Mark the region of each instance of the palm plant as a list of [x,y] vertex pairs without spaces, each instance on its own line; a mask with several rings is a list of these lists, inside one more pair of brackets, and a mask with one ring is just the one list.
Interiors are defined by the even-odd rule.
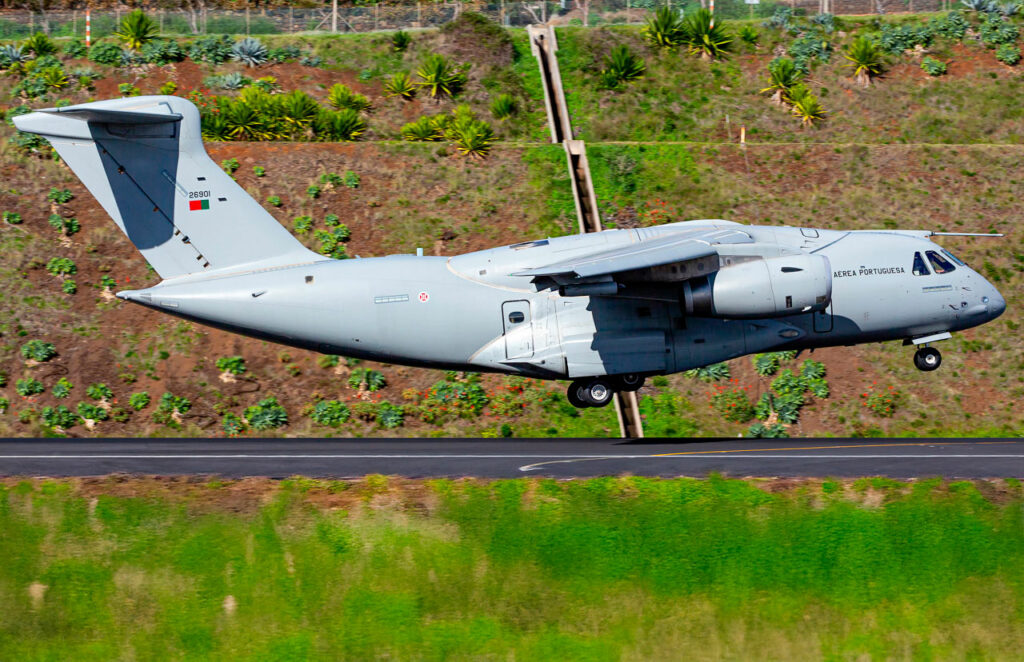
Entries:
[[417,75],[421,79],[420,86],[426,88],[431,98],[436,98],[456,95],[466,81],[466,75],[460,71],[446,58],[437,54],[430,54],[417,71]]
[[355,141],[366,129],[366,123],[356,110],[345,108],[336,112],[328,111],[322,111],[315,121],[317,135],[324,139],[338,141]]
[[685,42],[682,18],[677,11],[667,6],[662,6],[647,21],[642,33],[652,45],[664,48],[676,48]]
[[66,87],[70,84],[69,78],[61,67],[57,66],[44,69],[39,73],[39,77],[48,88],[55,90],[59,90]]
[[393,51],[398,52],[404,52],[411,43],[412,39],[410,34],[402,29],[392,34],[391,39],[391,46]]
[[332,86],[329,91],[327,100],[330,105],[336,109],[350,109],[358,112],[367,110],[370,106],[370,102],[366,96],[356,93],[343,84],[338,83]]
[[452,137],[456,144],[456,148],[464,155],[479,158],[486,156],[489,151],[494,140],[494,132],[489,124],[481,120],[471,119],[465,121],[456,121],[451,128]]
[[515,98],[509,94],[500,94],[494,99],[490,105],[490,112],[495,118],[502,121],[509,118],[517,112],[517,106]]
[[646,69],[643,59],[632,53],[627,45],[620,45],[615,47],[605,59],[605,68],[601,71],[603,85],[610,89],[616,89],[622,84],[642,77]]
[[771,85],[760,92],[772,92],[772,102],[778,105],[789,102],[791,89],[802,81],[803,74],[790,58],[777,58],[769,63],[768,68]]
[[137,50],[157,37],[159,32],[157,24],[141,10],[136,10],[124,16],[118,29],[114,34],[128,49]]
[[304,92],[296,90],[279,98],[278,104],[281,112],[281,120],[295,132],[302,133],[309,133],[313,124],[321,109],[314,99]]
[[872,75],[880,74],[883,69],[883,56],[877,45],[865,36],[858,36],[848,48],[844,56],[851,64],[845,66],[855,67],[854,76],[858,83],[865,87],[870,86]]
[[732,36],[724,27],[721,22],[714,24],[711,12],[705,9],[700,9],[684,18],[682,23],[683,33],[683,40],[691,54],[700,55],[702,59],[709,60],[724,57],[727,53],[733,40]]
[[739,35],[741,40],[750,45],[756,45],[759,40],[759,33],[753,26],[745,25],[740,29]]
[[37,32],[26,39],[22,47],[24,51],[32,53],[37,57],[41,57],[55,53],[57,49],[53,42],[49,38],[48,36],[41,32]]
[[240,99],[222,99],[219,104],[220,115],[224,118],[225,135],[230,139],[237,140],[263,140],[266,134],[264,122],[260,112],[251,105]]
[[404,72],[398,72],[391,76],[385,84],[384,89],[386,97],[398,96],[406,100],[412,99],[415,94],[415,85],[408,74]]
[[410,141],[423,142],[440,141],[443,137],[443,132],[431,118],[427,116],[423,116],[413,122],[405,124],[402,128],[400,133],[403,140]]
[[231,51],[231,59],[244,63],[247,67],[255,67],[265,63],[268,59],[268,50],[257,38],[246,37],[233,45]]
[[816,97],[810,91],[806,86],[801,83],[795,86],[791,89],[790,96],[793,114],[799,118],[803,126],[812,126],[816,122],[824,119],[825,111]]

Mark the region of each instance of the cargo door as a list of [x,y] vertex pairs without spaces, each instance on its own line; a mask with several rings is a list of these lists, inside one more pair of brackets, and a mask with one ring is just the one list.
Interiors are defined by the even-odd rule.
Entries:
[[506,354],[506,359],[524,359],[532,357],[534,352],[533,333],[529,301],[523,300],[505,301],[502,306],[502,314]]

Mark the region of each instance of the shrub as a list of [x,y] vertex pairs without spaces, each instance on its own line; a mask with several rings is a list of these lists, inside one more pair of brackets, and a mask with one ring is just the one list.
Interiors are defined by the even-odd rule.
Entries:
[[293,221],[293,225],[294,231],[298,234],[306,234],[312,229],[313,223],[313,218],[307,215],[303,215],[295,218]]
[[269,60],[279,63],[297,59],[302,55],[301,49],[294,45],[284,45],[286,46],[272,48],[268,50],[267,56]]
[[74,197],[73,193],[68,189],[63,189],[51,188],[47,196],[47,199],[52,202],[59,204],[65,204],[71,201]]
[[314,184],[308,187],[306,191],[307,195],[312,199],[317,199],[321,195],[322,189],[318,185]]
[[942,17],[931,19],[928,25],[933,34],[955,40],[962,40],[970,26],[967,21],[959,11],[952,11]]
[[45,389],[42,383],[38,380],[31,378],[26,378],[17,380],[15,388],[17,394],[26,397],[43,393]]
[[286,410],[280,405],[275,397],[271,396],[260,401],[255,405],[248,407],[244,413],[244,418],[254,430],[266,430],[275,429],[288,424],[288,416]]
[[753,26],[745,25],[740,29],[739,36],[742,41],[750,45],[755,45],[759,40],[759,33]]
[[991,48],[1004,44],[1012,44],[1019,38],[1019,31],[1017,27],[1011,23],[1000,18],[995,18],[989,17],[979,26],[979,34],[983,43],[987,46]]
[[402,72],[398,72],[389,77],[384,86],[385,97],[389,97],[398,96],[406,100],[412,99],[415,94],[416,87],[408,73]]
[[61,284],[61,289],[63,293],[71,295],[77,293],[77,284],[75,280],[70,278],[66,278]]
[[310,415],[313,421],[318,424],[335,428],[348,421],[351,416],[351,412],[348,406],[344,403],[337,400],[331,400],[329,401],[321,400],[314,405]]
[[187,398],[180,396],[176,396],[166,391],[161,397],[157,407],[153,414],[153,420],[157,423],[173,427],[177,427],[178,423],[175,419],[176,416],[180,416],[188,412],[192,408],[192,403]]
[[328,92],[327,100],[330,105],[337,110],[346,109],[350,109],[358,112],[367,110],[370,106],[370,102],[366,96],[356,93],[343,84],[338,83],[332,86]]
[[712,407],[725,419],[732,422],[745,422],[754,417],[754,409],[745,390],[737,388],[729,389],[722,387],[716,387],[716,392],[712,395],[711,402]]
[[826,112],[816,97],[803,84],[799,84],[790,90],[790,101],[792,105],[792,113],[800,119],[803,126],[813,126],[814,123],[823,120]]
[[265,176],[265,168],[261,166],[253,166],[253,172],[255,177],[261,177]]
[[223,415],[221,426],[227,436],[234,437],[244,433],[248,427],[245,421],[237,415],[232,412],[228,412]]
[[654,46],[665,48],[675,48],[683,44],[685,40],[685,30],[683,26],[683,19],[677,11],[668,6],[662,6],[657,9],[654,14],[648,17],[643,32],[646,39]]
[[0,397],[0,414],[4,414],[8,411],[10,406],[10,402],[8,398],[4,397]]
[[431,53],[416,72],[420,80],[419,85],[427,90],[430,97],[451,97],[456,96],[468,79],[466,74],[441,55]]
[[77,406],[77,413],[82,419],[96,421],[106,421],[109,417],[108,411],[103,408],[87,402],[80,402]]
[[113,398],[113,394],[110,388],[105,383],[95,383],[88,386],[86,390],[86,395],[90,398],[96,400],[109,400]]
[[399,30],[392,34],[391,39],[391,47],[394,52],[405,52],[411,43],[412,39],[411,35],[407,32],[403,30]]
[[894,386],[889,386],[882,390],[876,392],[874,383],[865,391],[860,395],[864,406],[877,416],[882,417],[890,417],[894,414],[901,399],[901,393]]
[[361,182],[359,175],[350,170],[345,172],[342,178],[342,183],[345,187],[353,189],[358,188]]
[[333,368],[339,365],[341,357],[337,355],[325,354],[318,357],[317,362],[318,366],[322,368]]
[[831,46],[828,41],[820,36],[807,34],[793,41],[787,50],[787,55],[792,58],[797,69],[804,73],[809,73],[812,60],[816,59],[822,62],[828,62],[831,55]]
[[38,58],[56,53],[57,48],[53,41],[45,34],[41,32],[37,32],[25,40],[22,46],[25,52],[33,53]]
[[453,418],[467,418],[481,415],[490,400],[480,383],[449,380],[443,380],[436,383],[415,399],[420,418],[430,424]]
[[299,63],[304,66],[313,67],[318,67],[323,66],[324,62],[323,58],[316,56],[304,56],[300,58]]
[[383,374],[376,370],[361,367],[353,370],[349,376],[348,383],[351,388],[358,389],[364,389],[373,392],[383,388],[386,384],[386,380]]
[[699,379],[700,381],[708,383],[729,378],[731,376],[729,365],[723,362],[688,370],[684,373],[687,377]]
[[387,401],[383,401],[377,406],[376,418],[379,425],[384,428],[391,429],[403,425],[404,421],[404,409],[399,405],[395,405]]
[[63,217],[58,214],[51,214],[48,220],[49,225],[66,236],[71,236],[77,233],[80,229],[80,225],[76,218],[67,218]]
[[227,90],[238,90],[252,84],[252,80],[238,72],[231,72],[220,75],[213,75],[206,77],[203,81],[204,85],[213,88]]
[[231,58],[234,46],[232,39],[224,34],[217,36],[213,36],[201,37],[191,44],[188,50],[189,57],[194,60],[214,64],[220,64]]
[[29,341],[22,345],[20,352],[24,359],[39,362],[44,362],[48,361],[57,355],[56,347],[51,343],[36,339]]
[[151,400],[149,393],[145,391],[132,393],[129,397],[128,402],[130,407],[136,411],[140,411],[145,408],[150,404]]
[[770,393],[764,393],[754,408],[754,416],[761,420],[768,420],[774,412],[776,420],[785,423],[795,423],[799,417],[799,410],[804,405],[802,395],[790,395],[786,396]]
[[73,388],[73,384],[65,377],[61,377],[52,389],[53,396],[58,399],[68,398]]
[[774,375],[780,367],[781,357],[779,353],[764,353],[762,354],[755,354],[752,358],[752,362],[756,373],[761,377]]
[[4,211],[2,215],[3,221],[8,224],[12,225],[16,225],[21,224],[23,220],[20,214],[15,212]]
[[109,290],[113,290],[117,285],[116,280],[112,277],[106,274],[101,277],[99,285],[100,289]]
[[[179,62],[184,60],[186,56],[184,51],[177,42],[166,40],[158,40],[147,43],[141,50],[141,57],[145,62],[157,65],[164,65]],[[177,89],[177,85],[170,81],[165,83],[165,87],[169,84],[174,86],[172,92]]]
[[404,125],[401,130],[401,136],[403,140],[412,141],[439,141],[443,139],[443,130],[430,116],[422,116],[418,120]]
[[118,86],[119,95],[120,94],[125,97],[139,96],[140,92],[139,88],[130,83],[120,83]]
[[1003,44],[996,48],[995,56],[999,61],[1011,66],[1015,65],[1021,61],[1021,53],[1019,48],[1014,44]]
[[843,57],[851,62],[846,66],[855,68],[854,76],[858,82],[865,87],[869,86],[871,76],[881,73],[883,66],[882,54],[877,46],[867,37],[858,36],[848,48]]
[[358,112],[352,109],[347,108],[336,112],[324,111],[319,114],[314,123],[318,137],[326,140],[343,141],[354,141],[366,131],[366,123]]
[[59,405],[56,407],[45,406],[41,413],[41,419],[44,424],[50,427],[58,427],[64,429],[72,427],[79,422],[79,416],[63,405]]
[[811,380],[823,378],[826,374],[826,369],[823,363],[809,359],[802,362],[800,373],[803,378],[807,380]]
[[142,11],[137,9],[128,14],[122,19],[119,28],[113,33],[127,48],[137,50],[155,39],[159,33],[157,24]]
[[73,39],[65,44],[62,50],[67,57],[74,59],[86,57],[88,49],[82,41],[77,39]]
[[643,59],[632,53],[627,45],[619,45],[612,49],[611,53],[606,56],[601,74],[601,86],[608,89],[617,89],[624,83],[632,81],[642,77],[646,69]]
[[932,31],[924,26],[917,27],[905,24],[899,26],[887,25],[883,27],[878,39],[878,43],[882,51],[892,55],[899,55],[919,45],[925,46],[929,45],[932,39]]
[[245,363],[244,357],[235,355],[237,356],[223,357],[217,359],[216,364],[218,370],[234,375],[239,375],[245,373],[247,369]]
[[244,64],[249,67],[255,67],[264,64],[268,59],[268,50],[257,38],[246,37],[233,45],[231,51],[231,58]]
[[779,423],[766,425],[763,423],[759,422],[752,425],[748,430],[746,436],[750,438],[788,438],[788,433],[785,427]]
[[282,204],[281,197],[274,195],[272,195],[267,198],[267,203],[275,207],[280,207]]
[[7,69],[13,65],[23,63],[27,61],[28,57],[22,46],[13,44],[0,45],[0,68]]
[[947,64],[943,62],[927,56],[923,58],[921,65],[921,69],[931,76],[937,76],[944,75],[947,71]]
[[699,55],[704,59],[714,59],[726,56],[733,40],[731,34],[726,30],[722,21],[713,22],[712,14],[707,9],[699,9],[682,19],[683,41],[691,54]]
[[69,258],[59,257],[49,259],[46,268],[49,273],[55,276],[68,276],[77,273],[77,267],[73,261]]
[[266,76],[258,79],[253,83],[253,87],[267,93],[273,93],[279,91],[281,89],[275,77],[271,76]]
[[518,109],[515,98],[509,94],[500,94],[492,100],[490,107],[490,111],[493,117],[500,121],[506,120],[516,114]]
[[456,118],[449,127],[447,134],[454,142],[458,151],[464,155],[481,158],[487,155],[495,138],[492,127],[487,123],[470,115]]
[[90,48],[88,58],[92,61],[101,64],[112,66],[121,66],[123,57],[123,51],[118,45],[110,42],[99,42]]

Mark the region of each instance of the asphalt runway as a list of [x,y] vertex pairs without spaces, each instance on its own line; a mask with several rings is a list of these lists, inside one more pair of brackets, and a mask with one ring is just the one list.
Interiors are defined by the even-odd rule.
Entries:
[[1024,440],[841,439],[723,440],[678,441],[570,440],[312,440],[290,439],[252,440],[39,440],[0,440],[0,476],[84,476],[122,474],[253,476],[284,477],[295,475],[343,478],[375,473],[420,477],[520,477],[524,476],[577,477],[629,474],[655,476],[704,476],[713,471],[730,476],[810,477],[817,476],[851,477],[858,476],[977,478],[1005,477],[1024,478]]

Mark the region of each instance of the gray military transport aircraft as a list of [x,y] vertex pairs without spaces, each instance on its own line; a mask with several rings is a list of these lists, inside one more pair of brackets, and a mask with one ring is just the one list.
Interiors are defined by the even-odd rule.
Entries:
[[529,241],[451,257],[408,255],[336,260],[309,251],[209,158],[202,144],[199,113],[191,102],[173,95],[117,99],[38,111],[13,119],[18,129],[45,137],[164,280],[154,287],[118,292],[120,298],[207,325],[318,352],[432,368],[509,373],[548,379],[572,379],[567,396],[576,407],[607,405],[617,390],[637,390],[647,376],[677,372],[752,353],[896,340],[917,346],[914,364],[926,372],[940,367],[941,354],[929,344],[997,318],[1005,309],[1004,297],[984,278],[928,237],[945,233],[925,231],[845,231],[790,227],[747,226],[724,220],[702,220]]

